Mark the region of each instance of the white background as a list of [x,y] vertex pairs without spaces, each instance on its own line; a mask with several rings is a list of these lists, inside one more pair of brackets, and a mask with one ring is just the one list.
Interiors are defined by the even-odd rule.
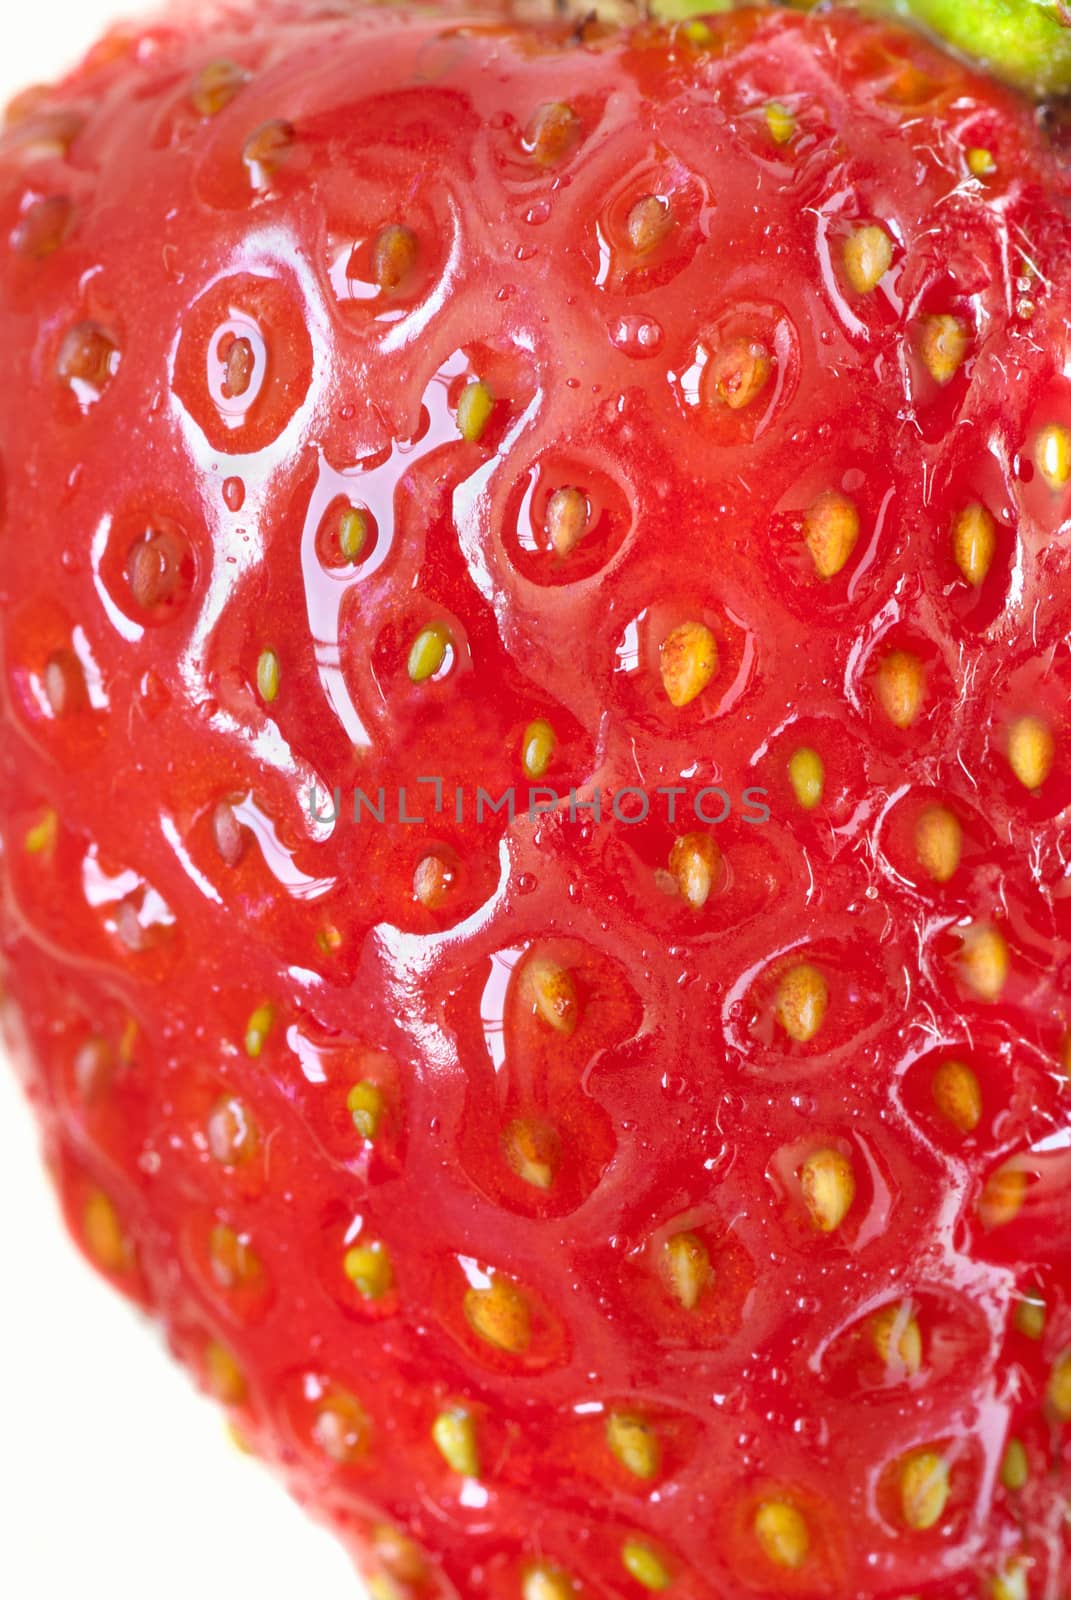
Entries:
[[[313,1526],[260,1466],[239,1454],[226,1435],[219,1411],[196,1396],[188,1379],[169,1362],[156,1337],[84,1264],[66,1239],[39,1164],[35,1130],[7,1062],[0,1061],[0,1592],[15,1600],[229,1600],[247,1592],[267,1600],[352,1600],[361,1592],[347,1560],[329,1536]],[[0,0],[0,105],[22,86],[58,74],[124,9],[124,0]],[[126,0],[126,14],[146,8]]]

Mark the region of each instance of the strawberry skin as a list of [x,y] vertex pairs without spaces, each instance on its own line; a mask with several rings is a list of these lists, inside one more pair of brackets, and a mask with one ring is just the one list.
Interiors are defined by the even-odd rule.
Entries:
[[[406,13],[294,2],[111,36],[66,83],[19,98],[0,137],[1,955],[7,1025],[73,1233],[107,1277],[150,1312],[241,1434],[350,1545],[379,1600],[607,1597],[1061,1600],[1071,1579],[1071,1153],[1069,938],[1071,403],[1071,184],[1026,105],[904,30],[856,17],[755,8],[671,28],[512,20],[495,8]],[[478,790],[518,805],[476,814]]]

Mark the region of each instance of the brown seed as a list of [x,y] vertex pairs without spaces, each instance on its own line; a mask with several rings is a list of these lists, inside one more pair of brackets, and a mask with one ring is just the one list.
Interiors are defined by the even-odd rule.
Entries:
[[761,395],[768,385],[773,369],[773,359],[767,347],[759,341],[739,337],[722,345],[711,357],[702,375],[702,397],[710,404],[721,404],[734,411],[745,410]]
[[817,498],[805,514],[803,529],[804,540],[819,578],[828,581],[842,570],[850,558],[858,541],[861,527],[858,509],[850,499],[835,491],[827,491]]
[[917,820],[914,838],[916,853],[920,866],[935,882],[946,883],[953,877],[960,863],[962,852],[962,828],[955,814],[943,806],[932,806],[923,811]]
[[571,107],[561,102],[551,102],[539,107],[529,123],[525,136],[525,146],[539,165],[549,167],[557,164],[567,156],[578,142],[580,135],[580,120]]
[[275,175],[290,156],[295,142],[295,131],[291,124],[281,119],[275,119],[266,123],[250,135],[243,148],[242,159],[248,171],[251,184],[254,189],[261,190],[269,187]]
[[546,528],[551,546],[559,557],[565,559],[571,554],[588,530],[590,511],[588,499],[575,487],[561,487],[552,494],[548,503],[546,515]]
[[700,1239],[692,1232],[681,1232],[667,1239],[663,1245],[659,1262],[659,1271],[666,1288],[684,1309],[690,1311],[695,1308],[705,1288],[711,1283],[713,1275],[708,1251]]
[[232,340],[227,350],[224,363],[224,377],[222,385],[222,392],[225,398],[240,398],[248,393],[255,371],[255,357],[252,345],[247,337],[237,337]]
[[960,369],[966,356],[969,344],[969,336],[966,324],[959,318],[949,315],[938,315],[925,318],[922,325],[920,350],[923,361],[933,379],[942,386],[947,385]]
[[204,1357],[206,1381],[210,1392],[220,1402],[227,1405],[241,1405],[245,1399],[247,1391],[243,1373],[235,1357],[225,1346],[213,1340],[207,1346]]
[[414,872],[413,883],[414,896],[426,909],[439,910],[448,900],[456,878],[455,870],[440,857],[434,854],[429,854],[421,859]]
[[469,1288],[464,1297],[464,1313],[474,1332],[482,1341],[510,1354],[522,1354],[531,1343],[531,1322],[527,1302],[517,1288],[506,1279],[494,1275],[489,1286],[484,1288]]
[[944,1063],[938,1068],[933,1081],[933,1094],[937,1108],[941,1115],[961,1132],[967,1134],[975,1131],[981,1119],[983,1106],[980,1085],[974,1072],[962,1062],[953,1060]]
[[71,328],[64,337],[57,359],[56,372],[60,380],[71,385],[81,384],[98,393],[103,390],[119,366],[119,350],[113,338],[99,324],[85,321]]
[[909,1302],[900,1302],[885,1307],[870,1320],[870,1332],[875,1351],[891,1374],[897,1375],[901,1372],[908,1377],[917,1375],[922,1365],[922,1344],[920,1327]]
[[521,1589],[522,1600],[574,1600],[576,1588],[569,1576],[559,1569],[543,1564],[528,1567],[523,1579]]
[[555,1031],[568,1036],[573,1033],[579,1020],[579,1002],[575,982],[570,972],[541,956],[533,956],[525,964],[525,977],[528,994],[539,1016]]
[[905,730],[913,725],[920,713],[924,697],[925,675],[922,663],[915,654],[902,650],[893,650],[879,664],[876,680],[876,693],[879,704],[891,723],[898,729]]
[[1047,1408],[1052,1416],[1060,1423],[1071,1421],[1071,1350],[1059,1357],[1052,1368],[1046,1392]]
[[113,1077],[115,1063],[112,1050],[107,1041],[98,1036],[86,1041],[76,1053],[73,1064],[73,1079],[79,1099],[86,1105],[96,1103],[107,1090]]
[[259,1259],[251,1247],[247,1237],[240,1235],[227,1224],[219,1223],[212,1228],[209,1240],[209,1259],[213,1278],[220,1288],[229,1291],[253,1285],[261,1277],[263,1269]]
[[845,268],[850,284],[859,294],[872,292],[893,263],[893,243],[883,228],[873,223],[856,229],[845,242],[843,252]]
[[957,515],[952,525],[952,544],[954,560],[965,580],[974,587],[979,587],[985,580],[990,570],[996,549],[996,523],[986,508],[978,503],[972,503]]
[[669,871],[675,880],[682,899],[694,911],[701,910],[708,900],[722,854],[710,834],[694,832],[674,840],[669,859]]
[[249,80],[250,74],[233,62],[226,60],[218,60],[205,66],[195,79],[191,87],[190,96],[194,110],[199,116],[207,117],[216,115],[228,105]]
[[103,1191],[94,1188],[87,1198],[83,1213],[83,1237],[88,1253],[97,1265],[107,1272],[118,1273],[129,1267],[131,1256],[130,1246],[113,1202]]
[[552,1187],[561,1160],[561,1146],[557,1133],[546,1123],[526,1119],[512,1121],[506,1129],[503,1138],[506,1159],[517,1176],[533,1187],[546,1191]]
[[129,559],[128,572],[132,598],[141,609],[153,610],[171,600],[179,587],[182,576],[181,564],[182,556],[174,538],[167,531],[152,529],[131,548]]
[[825,1148],[814,1152],[805,1160],[799,1174],[802,1195],[809,1215],[814,1226],[823,1233],[832,1233],[838,1229],[847,1215],[855,1199],[856,1185],[852,1163],[842,1152],[832,1148]]
[[51,654],[45,664],[42,680],[46,699],[54,717],[59,718],[72,715],[86,708],[89,703],[88,690],[82,665],[72,650],[60,649]]
[[410,228],[398,224],[390,224],[377,234],[372,251],[372,264],[374,281],[383,290],[397,289],[414,269],[418,258],[419,248],[417,238]]
[[44,259],[55,252],[63,242],[71,226],[73,215],[73,208],[70,200],[63,196],[55,196],[36,200],[22,215],[11,236],[12,247],[22,256],[34,260]]
[[698,622],[685,622],[673,630],[663,642],[660,652],[660,670],[666,695],[674,707],[682,708],[690,703],[707,687],[717,670],[718,662],[717,643],[710,629]]
[[626,229],[631,246],[637,254],[649,254],[666,238],[671,226],[672,218],[668,201],[660,196],[649,194],[637,200],[630,210],[626,224]]
[[827,1011],[829,997],[827,984],[821,970],[809,963],[799,963],[785,971],[778,984],[775,1001],[775,1015],[778,1022],[790,1038],[800,1043],[806,1043],[815,1037],[822,1025]]

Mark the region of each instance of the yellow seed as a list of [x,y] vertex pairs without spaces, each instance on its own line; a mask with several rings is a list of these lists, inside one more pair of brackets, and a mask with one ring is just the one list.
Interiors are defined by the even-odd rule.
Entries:
[[668,233],[672,220],[669,204],[662,196],[648,194],[637,200],[630,210],[626,223],[626,231],[633,250],[638,254],[648,254],[660,244]]
[[1052,769],[1055,753],[1055,741],[1049,728],[1043,720],[1033,715],[1026,715],[1016,720],[1009,729],[1007,753],[1008,762],[1016,778],[1027,790],[1036,791],[1044,784]]
[[606,1438],[610,1452],[621,1465],[634,1476],[643,1480],[650,1480],[656,1477],[659,1470],[661,1454],[658,1437],[651,1425],[635,1415],[611,1411],[606,1420]]
[[983,1109],[980,1085],[974,1072],[962,1062],[951,1060],[942,1064],[933,1077],[933,1096],[938,1110],[942,1116],[965,1135],[975,1131],[981,1119]]
[[116,1209],[109,1197],[100,1190],[94,1188],[87,1198],[83,1214],[83,1237],[90,1256],[105,1271],[115,1273],[123,1271],[129,1263],[129,1246]]
[[753,1525],[755,1537],[764,1555],[773,1565],[797,1571],[806,1561],[810,1548],[810,1534],[805,1519],[796,1507],[784,1501],[763,1501],[756,1509]]
[[788,969],[779,980],[775,1003],[775,1015],[778,1022],[790,1038],[800,1043],[806,1043],[815,1037],[822,1025],[827,1011],[829,995],[825,978],[818,968],[809,963],[801,963]]
[[340,930],[333,924],[327,923],[317,930],[315,937],[316,946],[325,957],[336,953],[343,945],[343,936]]
[[515,1120],[506,1128],[503,1139],[506,1158],[513,1171],[525,1182],[538,1189],[549,1190],[554,1182],[560,1160],[560,1142],[554,1130],[545,1124],[527,1120]]
[[1042,429],[1035,444],[1035,461],[1043,479],[1054,492],[1063,491],[1071,481],[1071,430],[1062,425],[1054,424]]
[[529,724],[525,730],[522,741],[522,764],[525,775],[530,779],[537,779],[545,775],[549,767],[555,751],[557,740],[552,724],[543,719],[536,719]]
[[939,883],[948,882],[954,875],[960,863],[962,852],[962,828],[956,815],[944,806],[932,806],[923,811],[917,821],[915,831],[915,848],[919,864],[931,879]]
[[922,664],[916,656],[906,651],[896,650],[887,655],[880,663],[876,683],[876,692],[880,706],[894,726],[902,730],[909,728],[919,715],[923,699],[925,678]]
[[651,1547],[635,1539],[624,1541],[621,1552],[622,1564],[631,1577],[644,1588],[653,1591],[660,1591],[670,1586],[671,1576],[664,1562]]
[[669,859],[669,871],[676,881],[681,897],[691,910],[701,910],[709,897],[721,857],[718,846],[709,834],[694,832],[678,838],[673,844]]
[[710,629],[698,622],[685,622],[673,630],[662,643],[660,654],[660,671],[666,695],[674,707],[682,708],[690,703],[707,687],[717,670],[718,654],[716,641]]
[[947,1459],[933,1451],[918,1451],[906,1458],[900,1469],[900,1494],[902,1513],[905,1521],[910,1528],[921,1531],[934,1527],[943,1515],[949,1494],[949,1472]]
[[1053,1417],[1062,1424],[1071,1421],[1071,1350],[1061,1355],[1052,1368],[1046,1391],[1046,1399],[1048,1408]]
[[568,1575],[559,1569],[543,1564],[529,1567],[524,1576],[521,1588],[522,1600],[573,1600],[575,1593],[575,1587]]
[[886,1306],[871,1319],[870,1330],[873,1345],[879,1357],[890,1372],[914,1376],[919,1372],[922,1362],[922,1342],[919,1324],[908,1301]]
[[850,284],[860,294],[872,292],[893,263],[893,243],[883,228],[875,224],[868,224],[854,231],[844,243],[844,264]]
[[210,1392],[220,1402],[230,1405],[242,1404],[246,1396],[246,1383],[240,1366],[232,1353],[224,1346],[213,1339],[205,1349],[205,1375]]
[[250,74],[231,61],[219,60],[204,67],[195,79],[191,87],[191,103],[199,116],[214,116],[226,107],[248,80]]
[[936,383],[943,386],[948,384],[957,374],[967,354],[969,339],[967,326],[961,319],[950,315],[938,315],[925,318],[922,325],[920,352],[925,366]]
[[345,560],[353,562],[358,559],[367,541],[368,535],[368,520],[362,509],[349,505],[340,515],[338,527],[338,536],[339,550]]
[[800,1170],[799,1177],[804,1201],[813,1225],[823,1233],[831,1233],[837,1230],[847,1215],[855,1199],[856,1185],[852,1165],[849,1159],[836,1149],[825,1148],[814,1152],[807,1158]]
[[448,899],[455,880],[455,870],[438,855],[430,854],[421,859],[414,870],[413,885],[414,898],[427,909],[434,910],[441,908]]
[[828,581],[842,570],[850,558],[858,541],[861,529],[859,512],[854,502],[836,491],[827,491],[816,499],[806,513],[803,525],[804,540],[819,578]]
[[496,1276],[487,1288],[470,1288],[464,1296],[464,1310],[467,1320],[477,1336],[491,1346],[511,1354],[522,1354],[529,1346],[531,1339],[531,1322],[527,1302],[517,1288],[507,1280]]
[[765,345],[753,339],[737,338],[724,343],[711,357],[703,373],[701,385],[702,398],[711,405],[721,404],[733,411],[745,410],[764,392],[773,371],[773,358]]
[[394,1281],[391,1257],[385,1244],[377,1239],[362,1245],[356,1245],[347,1250],[343,1260],[343,1269],[346,1276],[364,1299],[374,1301],[382,1299],[392,1289]]
[[256,671],[257,688],[261,698],[267,704],[274,702],[279,692],[281,673],[279,658],[273,649],[264,649],[258,659]]
[[1029,1478],[1029,1462],[1025,1448],[1019,1439],[1013,1437],[1008,1441],[1001,1464],[1000,1476],[1003,1486],[1011,1492],[1018,1492],[1024,1488]]
[[952,547],[954,560],[965,580],[974,587],[980,586],[985,580],[991,568],[996,546],[996,523],[986,508],[979,503],[972,503],[957,515],[952,526]]
[[579,1018],[579,1002],[575,982],[570,972],[543,957],[536,956],[529,959],[524,969],[529,994],[539,1016],[557,1032],[569,1036],[575,1031]]
[[967,164],[970,171],[973,175],[979,178],[990,175],[996,170],[996,164],[992,153],[987,149],[978,147],[967,150]]
[[425,1583],[429,1575],[427,1562],[421,1549],[414,1539],[388,1523],[379,1523],[373,1531],[373,1548],[383,1568],[401,1583],[417,1585]]
[[54,809],[48,809],[42,815],[37,823],[30,827],[24,837],[23,847],[28,855],[39,855],[49,853],[54,847],[58,832],[58,815]]
[[660,1274],[667,1289],[685,1310],[694,1310],[704,1290],[712,1280],[713,1275],[708,1251],[700,1239],[693,1233],[683,1232],[668,1238],[663,1245],[659,1264]]
[[1047,1308],[1043,1299],[1038,1294],[1028,1294],[1017,1302],[1013,1315],[1013,1324],[1017,1332],[1035,1342],[1040,1341],[1044,1334],[1047,1317]]
[[765,119],[769,133],[776,144],[782,147],[791,140],[797,129],[796,117],[783,104],[775,101],[767,103],[764,111]]
[[978,1216],[985,1230],[992,1230],[1010,1224],[1019,1214],[1025,1201],[1028,1186],[1026,1174],[1022,1170],[1008,1166],[1004,1166],[991,1173],[985,1184],[978,1205]]
[[260,1056],[274,1023],[274,1006],[266,1003],[256,1008],[251,1014],[247,1022],[244,1042],[246,1053],[254,1059]]
[[1000,930],[989,924],[974,924],[964,934],[959,960],[960,971],[965,984],[981,999],[992,1003],[1000,997],[1008,976],[1009,960],[1008,948]]
[[348,1092],[346,1103],[356,1128],[364,1139],[374,1140],[379,1132],[384,1111],[384,1099],[381,1089],[369,1080],[362,1080],[352,1086]]
[[433,1440],[449,1468],[463,1477],[478,1478],[480,1471],[476,1424],[472,1414],[462,1406],[453,1406],[442,1411],[435,1419],[432,1429]]
[[423,628],[413,640],[407,660],[407,670],[410,680],[415,683],[421,683],[435,677],[443,667],[452,643],[449,632],[444,624],[436,623]]
[[372,256],[373,277],[380,289],[396,289],[412,270],[416,263],[418,252],[418,244],[415,234],[407,227],[392,223],[380,231],[374,242]]
[[456,422],[459,433],[466,442],[475,443],[481,438],[493,411],[495,402],[491,389],[484,381],[474,379],[467,382],[458,399],[456,414]]
[[574,487],[560,487],[551,495],[546,512],[546,527],[551,546],[560,558],[565,559],[572,553],[587,531],[590,514],[590,509],[587,497]]
[[1025,1561],[1017,1558],[1005,1564],[992,1580],[989,1589],[990,1600],[1029,1600],[1028,1567]]
[[525,144],[538,164],[547,167],[557,164],[568,154],[578,141],[580,133],[580,121],[570,106],[561,102],[552,102],[539,107],[529,123],[525,136]]
[[801,808],[808,811],[815,809],[823,799],[825,771],[822,759],[816,751],[808,747],[801,747],[794,752],[788,764],[788,774],[797,801]]

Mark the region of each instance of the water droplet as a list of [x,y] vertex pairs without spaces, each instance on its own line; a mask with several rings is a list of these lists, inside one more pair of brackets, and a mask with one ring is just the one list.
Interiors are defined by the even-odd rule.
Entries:
[[611,343],[622,353],[634,358],[641,359],[656,355],[661,349],[664,339],[664,333],[660,324],[652,318],[638,314],[624,314],[617,317],[610,323],[609,332]]

